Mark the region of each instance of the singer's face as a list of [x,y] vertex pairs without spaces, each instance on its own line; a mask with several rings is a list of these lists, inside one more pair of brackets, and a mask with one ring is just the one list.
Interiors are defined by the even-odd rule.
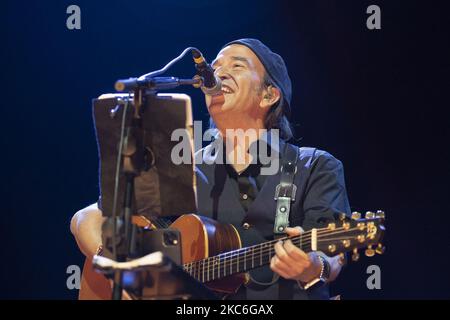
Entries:
[[225,116],[229,119],[246,116],[255,117],[260,116],[260,113],[266,111],[259,107],[262,98],[261,87],[265,72],[263,65],[255,54],[250,49],[245,46],[236,44],[228,46],[221,50],[212,64],[216,74],[222,81],[222,93],[211,97],[207,95],[205,97],[209,113],[213,118],[219,116]]

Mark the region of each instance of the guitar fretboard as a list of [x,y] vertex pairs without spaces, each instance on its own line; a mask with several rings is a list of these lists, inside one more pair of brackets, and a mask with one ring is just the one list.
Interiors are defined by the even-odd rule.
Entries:
[[283,241],[289,239],[298,247],[305,252],[311,252],[311,232],[306,232],[301,235],[292,237],[286,237],[244,248],[239,249],[214,256],[197,261],[189,263],[183,265],[184,270],[197,280],[203,283],[223,278],[234,274],[243,272],[269,264],[271,259],[274,254],[274,245],[279,241]]

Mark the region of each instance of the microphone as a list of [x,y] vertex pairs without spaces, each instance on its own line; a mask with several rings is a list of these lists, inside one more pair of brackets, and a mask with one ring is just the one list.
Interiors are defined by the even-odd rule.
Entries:
[[197,49],[193,47],[192,53],[195,64],[197,71],[197,75],[203,79],[201,87],[202,91],[207,95],[215,95],[221,93],[221,79],[215,75],[213,69],[206,61],[201,52]]

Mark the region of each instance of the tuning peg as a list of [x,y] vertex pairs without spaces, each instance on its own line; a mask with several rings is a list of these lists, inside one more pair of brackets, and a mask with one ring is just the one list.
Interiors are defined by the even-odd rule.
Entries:
[[385,249],[385,248],[380,242],[375,250],[376,253],[380,255],[384,253]]
[[328,225],[328,229],[331,230],[335,230],[336,228],[336,224],[334,223],[329,223]]
[[369,245],[365,251],[365,255],[368,257],[371,257],[375,255],[375,250],[372,249],[372,245]]
[[328,249],[330,253],[334,253],[336,250],[336,245],[332,244],[331,243],[328,247]]
[[355,211],[355,212],[352,213],[351,218],[353,220],[357,220],[361,219],[361,213]]
[[365,223],[358,223],[357,226],[358,229],[362,231],[365,229],[366,225]]
[[359,249],[355,248],[354,247],[352,257],[352,261],[356,261],[355,262],[359,260],[360,256],[358,252],[358,250]]
[[343,240],[342,243],[345,249],[346,248],[350,247],[350,240]]
[[346,214],[344,213],[339,213],[339,220],[342,221],[346,220]]
[[369,211],[367,211],[365,215],[366,220],[367,219],[371,219],[375,218],[375,214],[373,212]]
[[385,219],[385,212],[381,210],[377,210],[376,217],[383,219]]

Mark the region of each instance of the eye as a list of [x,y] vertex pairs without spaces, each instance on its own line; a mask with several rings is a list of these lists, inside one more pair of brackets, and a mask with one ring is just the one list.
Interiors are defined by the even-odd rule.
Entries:
[[237,68],[241,67],[245,67],[241,64],[236,63],[232,65],[234,66],[233,67]]

